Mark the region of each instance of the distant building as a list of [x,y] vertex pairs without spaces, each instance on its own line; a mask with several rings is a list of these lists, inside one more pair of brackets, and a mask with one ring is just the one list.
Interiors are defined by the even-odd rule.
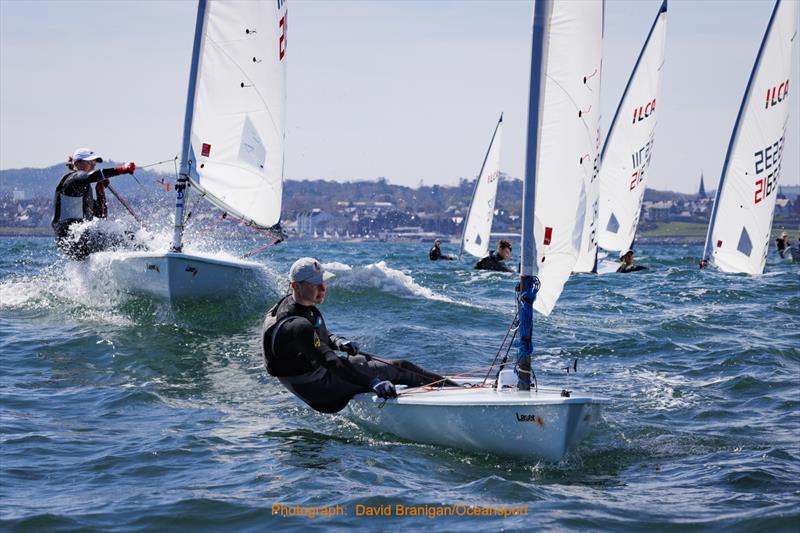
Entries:
[[297,231],[300,236],[312,236],[317,235],[323,230],[325,225],[335,218],[330,214],[325,212],[318,208],[315,208],[310,211],[305,211],[298,213],[296,222],[297,224]]
[[13,190],[12,195],[12,200],[15,202],[21,202],[25,200],[26,198],[25,191],[21,189],[17,189],[16,186]]

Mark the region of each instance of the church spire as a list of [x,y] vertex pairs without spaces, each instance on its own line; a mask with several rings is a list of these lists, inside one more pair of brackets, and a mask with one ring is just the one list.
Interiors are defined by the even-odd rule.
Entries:
[[699,187],[698,196],[701,199],[703,199],[708,198],[707,197],[704,185],[704,180],[702,170],[701,173],[701,178]]

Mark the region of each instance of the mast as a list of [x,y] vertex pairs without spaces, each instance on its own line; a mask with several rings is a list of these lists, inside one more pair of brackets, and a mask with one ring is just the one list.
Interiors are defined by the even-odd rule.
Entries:
[[539,270],[536,261],[536,246],[534,234],[534,217],[536,180],[538,168],[539,148],[546,81],[546,71],[551,16],[553,7],[553,0],[536,0],[534,11],[529,96],[528,125],[525,176],[523,187],[521,245],[520,289],[518,297],[520,305],[519,318],[519,350],[517,360],[518,390],[529,390],[531,382],[531,369],[533,304],[539,284],[536,274]]
[[503,118],[503,114],[502,111],[500,117],[497,123],[487,150],[473,189],[473,193],[469,208],[465,218],[462,233],[461,245],[459,255],[459,262],[463,257],[464,247],[466,235],[467,225],[469,221],[476,193],[478,189],[488,158],[493,146],[499,126],[501,125]]
[[176,186],[176,207],[173,239],[171,251],[178,252],[182,251],[182,235],[184,228],[183,222],[186,199],[186,190],[192,163],[191,137],[192,121],[193,115],[200,54],[202,43],[207,0],[199,0],[193,49],[191,63],[184,125],[180,171]]
[[749,78],[729,143],[719,182],[717,188],[710,218],[702,260],[700,264],[701,269],[710,262],[713,254],[713,235],[719,204],[732,156],[739,137],[739,128],[750,99],[752,86],[760,65],[764,50],[772,29],[782,0],[776,0],[772,13]]

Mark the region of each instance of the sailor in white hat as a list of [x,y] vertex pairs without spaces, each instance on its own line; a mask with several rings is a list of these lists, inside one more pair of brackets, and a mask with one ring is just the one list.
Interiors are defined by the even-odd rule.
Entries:
[[[117,244],[118,239],[98,231],[85,231],[77,238],[72,238],[71,231],[74,225],[98,217],[105,218],[106,212],[104,189],[108,182],[108,178],[123,174],[132,174],[135,170],[135,163],[127,163],[118,167],[95,170],[96,164],[104,161],[99,154],[88,148],[77,148],[68,160],[67,166],[69,170],[61,179],[56,187],[52,225],[59,250],[70,258],[82,259],[93,252],[102,250]],[[91,184],[96,184],[97,200],[92,192]]]
[[[443,386],[457,386],[457,384],[406,361],[386,360],[361,351],[358,344],[330,333],[317,306],[323,303],[328,290],[327,280],[333,277],[317,259],[304,257],[297,260],[289,271],[291,292],[267,312],[262,331],[262,349],[268,373],[278,378],[284,386],[317,411],[328,413],[338,412],[357,394],[373,391],[381,398],[388,399],[396,396],[395,383],[415,387],[432,384]],[[337,350],[345,354],[336,355]]]

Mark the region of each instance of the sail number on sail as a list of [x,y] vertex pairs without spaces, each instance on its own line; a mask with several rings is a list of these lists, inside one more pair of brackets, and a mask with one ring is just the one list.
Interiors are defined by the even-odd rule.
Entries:
[[757,175],[762,173],[770,169],[774,169],[768,175],[755,181],[756,190],[754,196],[754,203],[759,203],[770,195],[777,187],[777,183],[780,173],[785,133],[779,140],[761,150],[755,152],[755,171]]
[[652,136],[643,147],[636,151],[631,155],[632,159],[632,166],[634,170],[630,184],[629,190],[634,190],[638,184],[642,182],[645,175],[645,171],[649,165],[654,139]]

